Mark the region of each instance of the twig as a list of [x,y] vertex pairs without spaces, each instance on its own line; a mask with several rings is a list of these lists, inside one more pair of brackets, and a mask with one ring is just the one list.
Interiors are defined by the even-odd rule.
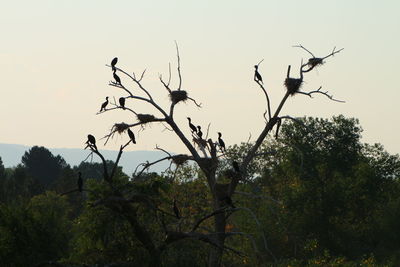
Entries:
[[112,180],[114,176],[118,166],[119,161],[123,152],[123,149],[133,140],[129,140],[126,144],[122,146],[121,144],[120,148],[119,153],[118,152],[117,158],[112,169],[110,177],[110,180]]
[[256,65],[258,66],[265,60],[263,59]]
[[[136,78],[134,74],[133,75],[133,76],[121,69],[116,67],[116,70],[121,72],[130,78],[131,78],[131,80],[135,82],[140,89],[149,97],[149,100],[153,100],[153,99],[150,93],[143,87],[141,83],[141,79],[142,79],[145,73],[146,69],[142,72],[141,78],[138,81]],[[122,88],[128,91],[125,87],[121,85]],[[112,67],[108,65],[107,65],[105,66]],[[130,92],[129,93],[132,95]]]
[[[324,57],[319,58],[314,56],[314,54],[312,53],[307,49],[301,45],[295,46],[303,49],[309,53],[312,57],[313,60],[318,63],[313,64],[312,63],[310,67],[310,58],[309,61],[307,63],[303,64],[301,64],[301,72],[304,73],[310,72],[312,70],[317,66],[323,64],[324,60],[342,51],[345,48],[342,48],[338,50],[336,50],[336,47],[334,47],[331,53]],[[309,66],[309,68],[305,70],[302,69],[307,66],[308,66]]]
[[167,86],[171,85],[170,84],[172,75],[171,74],[171,63],[169,63],[169,74]]
[[159,78],[160,82],[161,82],[168,92],[171,93],[171,89],[169,87],[169,81],[168,84],[165,83],[162,78],[162,76],[160,73]]
[[191,231],[192,232],[193,232],[199,227],[201,223],[207,219],[212,217],[218,214],[223,213],[224,213],[227,208],[228,207],[224,207],[222,208],[217,210],[203,217],[196,222],[193,227]]
[[330,99],[330,100],[342,103],[346,103],[344,102],[346,101],[340,100],[333,98],[333,95],[329,95],[327,90],[326,92],[321,91],[322,87],[321,85],[318,89],[313,91],[307,92],[298,91],[297,93],[309,96],[311,98],[312,98],[312,94],[320,94],[324,95]]
[[179,85],[177,90],[181,90],[182,80],[180,68],[180,58],[178,45],[176,41],[175,41],[177,56],[177,60],[178,64],[177,68],[179,79]]
[[155,149],[162,151],[168,155],[170,157],[172,157],[172,155],[167,151],[163,149],[156,144],[156,148]]
[[249,144],[252,136],[251,132],[250,131],[248,139],[246,143]]
[[138,82],[142,82],[141,81],[143,78],[145,74],[146,70],[145,68],[141,75],[140,80],[139,78]]
[[[136,169],[134,175],[135,176],[137,177],[135,178],[139,178],[145,170],[152,166],[153,165],[158,163],[162,161],[170,159],[171,157],[167,156],[169,157],[165,157],[161,159],[155,161],[151,163],[148,162],[139,164]],[[136,175],[135,174],[138,167],[142,165],[143,166],[144,166],[142,170]]]
[[90,157],[94,158],[93,157],[93,152],[90,152],[88,155],[83,161],[84,162]]
[[314,54],[300,44],[298,45],[292,46],[294,47],[298,47],[303,49],[309,53],[313,58],[315,58]]
[[174,132],[172,131],[174,130],[168,127],[163,123],[160,123],[164,126],[164,130],[162,130],[163,133],[166,129],[167,130],[171,132]]
[[[262,83],[259,80],[258,81],[254,75],[254,80],[260,87],[264,93],[267,101],[267,109],[264,113],[263,116],[267,121],[267,118],[265,116],[268,111],[269,119],[271,119],[271,113],[270,102],[268,94]],[[260,61],[256,66],[260,66],[259,65],[264,59]]]
[[[111,103],[109,103],[115,107],[106,109],[102,112],[97,112],[96,115],[98,115],[107,111],[110,111],[118,109],[128,110],[129,111],[136,115],[139,114],[130,108],[125,106],[123,109],[121,106],[120,106],[116,104]],[[127,98],[129,98],[128,96]]]
[[211,123],[209,123],[207,127],[206,136],[204,139],[207,140],[208,139],[209,131]]
[[190,97],[186,97],[190,100],[193,101],[195,105],[199,108],[202,108],[202,103],[198,104],[195,99],[194,99]]

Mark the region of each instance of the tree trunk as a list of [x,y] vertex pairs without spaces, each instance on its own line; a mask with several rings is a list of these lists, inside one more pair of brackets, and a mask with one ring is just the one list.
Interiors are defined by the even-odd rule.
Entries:
[[[213,246],[211,249],[209,254],[208,265],[210,267],[219,267],[221,264],[221,262],[224,250],[223,249],[225,241],[225,228],[226,222],[225,217],[225,213],[221,213],[214,216],[214,232],[219,234],[215,234],[215,239],[216,245],[219,247]],[[216,210],[220,208],[220,203],[218,199],[214,199],[214,209]]]

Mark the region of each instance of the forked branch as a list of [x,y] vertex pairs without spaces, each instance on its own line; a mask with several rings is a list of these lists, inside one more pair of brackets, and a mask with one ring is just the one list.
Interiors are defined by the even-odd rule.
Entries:
[[267,101],[267,109],[264,113],[263,115],[266,121],[267,119],[265,115],[266,115],[267,112],[268,114],[269,121],[271,119],[271,115],[270,100],[267,92],[265,88],[264,87],[262,80],[261,80],[257,77],[258,69],[259,65],[264,61],[262,59],[256,66],[255,64],[256,72],[255,70],[254,80],[259,86],[262,90],[263,91]]
[[336,99],[331,95],[328,94],[328,91],[321,91],[322,87],[321,85],[317,90],[315,90],[307,92],[298,91],[297,93],[309,96],[310,98],[314,98],[311,96],[314,94],[320,94],[324,95],[330,99],[331,100],[336,102],[345,103],[345,101]]

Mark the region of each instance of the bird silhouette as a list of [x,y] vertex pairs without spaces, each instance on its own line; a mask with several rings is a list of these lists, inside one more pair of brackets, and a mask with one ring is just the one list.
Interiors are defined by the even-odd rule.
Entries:
[[180,212],[177,206],[176,199],[174,199],[173,204],[173,210],[175,215],[177,219],[180,219],[181,217]]
[[201,126],[197,126],[198,129],[197,134],[198,135],[201,140],[202,138],[202,136],[203,134],[201,130]]
[[81,174],[81,172],[78,172],[78,181],[77,179],[78,191],[81,192],[82,192],[83,186],[83,180]]
[[221,137],[222,137],[222,135],[219,131],[218,134],[218,143],[220,147],[222,152],[225,152],[226,151],[225,144]]
[[232,164],[233,168],[236,172],[240,172],[240,168],[238,162],[237,161],[233,161]]
[[258,71],[258,65],[256,65],[254,66],[255,70],[254,79],[259,82],[263,83],[262,77]]
[[128,136],[129,136],[132,142],[132,143],[136,144],[135,136],[133,132],[128,128],[127,133],[128,131]]
[[105,109],[109,102],[108,100],[108,96],[107,95],[106,100],[101,106],[100,112],[105,111]]
[[119,99],[119,103],[122,108],[125,109],[125,99],[126,98],[122,97],[120,98]]
[[115,71],[114,70],[113,76],[116,82],[116,84],[117,84],[121,85],[121,80],[119,76],[117,75]]
[[191,119],[192,118],[188,117],[187,118],[189,122],[189,126],[192,132],[192,133],[196,133],[197,131],[197,130],[196,126],[191,123]]
[[115,65],[117,64],[118,60],[118,59],[116,56],[111,62],[112,71],[115,72],[116,70]]
[[93,135],[89,134],[88,137],[88,139],[86,143],[88,146],[93,146],[97,151],[96,141],[95,137]]

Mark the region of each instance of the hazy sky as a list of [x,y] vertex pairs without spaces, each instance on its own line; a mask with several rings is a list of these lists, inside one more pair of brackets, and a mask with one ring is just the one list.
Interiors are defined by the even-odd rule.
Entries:
[[[264,59],[260,69],[271,97],[273,110],[284,94],[283,82],[288,64],[297,69],[302,58],[307,59],[310,55],[292,45],[302,44],[319,56],[327,55],[334,46],[345,49],[315,71],[306,76],[303,90],[312,90],[322,86],[337,98],[345,100],[345,104],[333,102],[322,96],[317,96],[313,99],[300,95],[290,98],[281,115],[330,117],[339,114],[359,118],[364,131],[363,142],[381,142],[390,153],[400,153],[399,130],[399,102],[400,20],[399,15],[400,1],[344,1],[299,0],[287,1],[101,1],[46,1],[2,1],[0,12],[0,26],[1,30],[0,55],[1,102],[0,109],[0,143],[76,148],[83,147],[88,132],[98,137],[104,136],[115,122],[133,123],[136,119],[129,113],[118,110],[95,115],[106,96],[118,98],[127,94],[107,84],[113,78],[110,69],[104,66],[114,57],[119,57],[118,66],[129,72],[147,70],[143,83],[163,107],[168,107],[168,95],[158,80],[159,72],[167,76],[169,61],[176,69],[175,39],[180,46],[183,81],[183,88],[194,98],[203,104],[203,109],[198,109],[190,102],[178,104],[175,117],[188,135],[186,116],[190,117],[204,128],[211,122],[210,133],[215,140],[220,130],[227,145],[247,140],[250,133],[255,137],[265,125],[262,116],[265,106],[265,98],[253,80],[253,65]],[[175,152],[185,151],[175,135],[158,125],[153,125],[140,132],[136,131],[138,144],[128,150],[152,150],[156,144]],[[142,113],[156,113],[146,105],[129,102],[126,106],[135,107]],[[128,138],[124,135],[115,138],[106,148],[114,149]],[[121,75],[123,83],[138,92],[136,87]],[[173,71],[173,83],[177,84],[177,76]]]

